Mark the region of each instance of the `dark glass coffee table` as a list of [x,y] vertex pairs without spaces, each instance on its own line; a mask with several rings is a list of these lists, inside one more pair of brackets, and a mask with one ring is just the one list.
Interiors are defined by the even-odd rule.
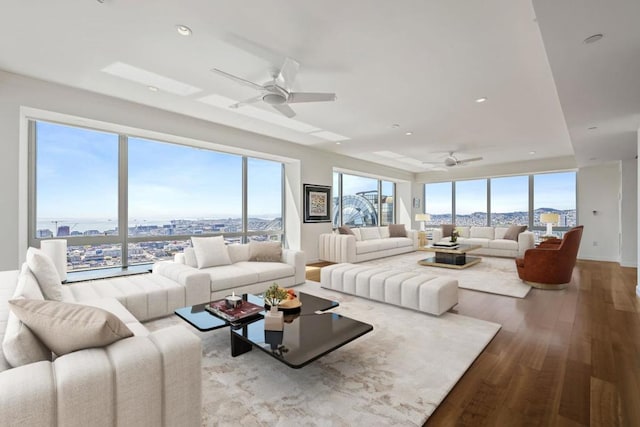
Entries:
[[[324,311],[337,307],[339,303],[327,299],[299,292],[299,298],[303,305],[296,311],[284,311],[284,331],[265,331],[263,316],[258,316],[233,324],[212,314],[204,308],[206,304],[201,304],[176,310],[175,313],[200,331],[208,331],[230,326],[231,342],[231,353],[233,357],[246,353],[256,347],[285,364],[293,368],[300,368],[334,350],[373,330],[371,325],[337,314]],[[264,305],[263,299],[257,295],[245,294],[242,298],[259,305]]]

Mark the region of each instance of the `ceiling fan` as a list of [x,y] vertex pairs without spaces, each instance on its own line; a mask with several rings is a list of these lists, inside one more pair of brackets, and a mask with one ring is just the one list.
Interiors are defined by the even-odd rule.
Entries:
[[423,162],[423,164],[430,165],[434,165],[432,169],[437,169],[442,170],[441,166],[443,165],[449,168],[457,166],[463,166],[468,164],[472,162],[478,161],[483,159],[483,157],[478,157],[463,159],[459,159],[455,156],[453,150],[447,154],[449,155],[443,161],[435,162]]
[[231,74],[214,67],[211,71],[245,86],[258,90],[260,94],[256,96],[229,106],[231,108],[238,108],[244,105],[250,104],[262,101],[271,106],[285,116],[290,118],[296,115],[295,111],[288,105],[293,103],[335,101],[337,97],[335,93],[292,92],[291,89],[299,68],[299,63],[290,58],[286,58],[280,70],[276,70],[272,75],[272,79],[261,85]]

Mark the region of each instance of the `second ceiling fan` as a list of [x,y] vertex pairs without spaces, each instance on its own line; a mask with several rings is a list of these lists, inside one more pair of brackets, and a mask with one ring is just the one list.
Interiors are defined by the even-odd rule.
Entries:
[[291,118],[297,114],[289,105],[294,103],[336,101],[336,93],[293,92],[291,89],[295,80],[299,67],[299,63],[290,58],[286,58],[281,68],[272,74],[272,79],[261,85],[231,74],[214,67],[211,71],[245,86],[258,90],[261,94],[229,106],[231,108],[238,108],[244,105],[250,104],[262,101],[271,106],[285,116]]

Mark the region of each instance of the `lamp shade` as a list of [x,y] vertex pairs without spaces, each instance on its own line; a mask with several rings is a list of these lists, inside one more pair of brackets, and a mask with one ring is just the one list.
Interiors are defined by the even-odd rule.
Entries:
[[426,214],[416,214],[415,217],[415,221],[430,221],[431,218],[430,215],[425,213]]
[[558,214],[550,213],[545,213],[540,215],[540,221],[541,223],[550,224],[557,224],[559,221],[559,216]]

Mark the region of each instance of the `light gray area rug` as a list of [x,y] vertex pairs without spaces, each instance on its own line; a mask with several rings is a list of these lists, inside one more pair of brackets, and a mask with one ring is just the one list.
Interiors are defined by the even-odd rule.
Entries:
[[334,312],[372,324],[373,331],[298,370],[290,368],[257,349],[235,358],[231,357],[229,331],[225,328],[201,334],[175,315],[145,324],[151,331],[173,324],[182,324],[199,335],[203,343],[203,425],[212,426],[353,426],[422,425],[498,331],[501,325],[450,313],[437,317],[320,288],[319,282],[308,282],[295,288],[300,291],[340,301],[340,306]]
[[453,269],[418,265],[418,261],[435,256],[434,252],[418,251],[411,253],[383,258],[359,263],[359,265],[387,266],[390,268],[432,274],[438,276],[445,276],[457,278],[460,288],[520,298],[524,298],[532,288],[519,279],[514,259],[483,256],[480,263],[464,269]]

